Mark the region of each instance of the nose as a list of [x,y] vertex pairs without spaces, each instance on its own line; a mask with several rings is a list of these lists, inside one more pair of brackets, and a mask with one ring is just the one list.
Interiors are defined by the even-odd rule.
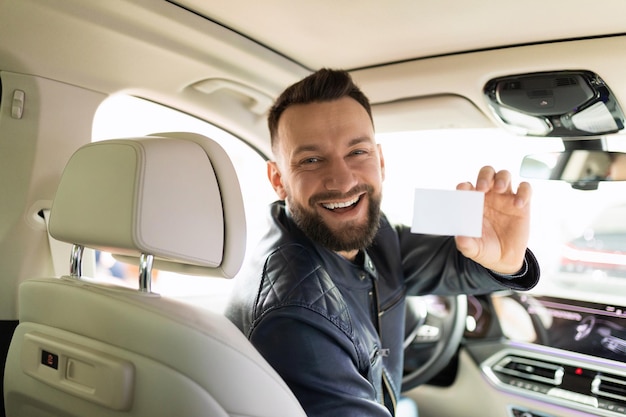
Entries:
[[329,164],[328,169],[325,173],[324,184],[325,188],[329,191],[347,192],[353,188],[358,182],[353,170],[347,162],[342,158],[338,158]]

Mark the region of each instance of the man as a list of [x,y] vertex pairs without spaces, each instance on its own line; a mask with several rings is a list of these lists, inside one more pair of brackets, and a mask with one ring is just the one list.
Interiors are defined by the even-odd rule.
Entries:
[[483,293],[504,288],[531,289],[539,279],[539,269],[535,258],[526,248],[529,231],[530,185],[524,182],[513,192],[509,173],[486,167],[480,170],[476,185],[462,183],[457,189],[485,192],[482,238],[433,236],[414,234],[405,226],[392,226],[380,211],[385,163],[380,147],[376,144],[369,101],[344,71],[322,69],[290,87],[279,97],[270,112],[268,121],[274,158],[268,165],[267,175],[280,200],[271,205],[271,228],[260,244],[247,275],[238,279],[226,314],[244,333],[293,390],[308,416],[389,416],[394,414],[401,387],[405,304],[405,295]]

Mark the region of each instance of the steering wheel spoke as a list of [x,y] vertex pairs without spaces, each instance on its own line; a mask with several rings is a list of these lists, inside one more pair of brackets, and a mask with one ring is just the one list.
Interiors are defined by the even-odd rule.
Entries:
[[417,344],[434,343],[439,341],[441,337],[440,327],[436,325],[430,324],[424,324],[419,328],[415,337],[411,343],[413,344]]
[[405,362],[402,391],[408,390],[426,382],[439,373],[450,361],[456,352],[464,334],[467,312],[467,297],[463,295],[444,297],[407,297],[407,314],[405,326],[405,337],[404,346]]

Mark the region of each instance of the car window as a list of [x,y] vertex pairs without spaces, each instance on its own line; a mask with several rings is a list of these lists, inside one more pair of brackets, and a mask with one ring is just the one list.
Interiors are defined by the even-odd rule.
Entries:
[[[123,95],[111,97],[102,103],[94,117],[92,140],[95,141],[126,137],[143,136],[160,132],[183,131],[198,133],[207,136],[219,143],[230,156],[237,172],[244,198],[247,226],[247,255],[251,253],[250,248],[256,244],[264,231],[266,206],[275,199],[275,194],[266,177],[266,162],[258,152],[241,140],[217,127],[191,116],[161,105],[134,97]],[[232,280],[180,275],[163,271],[153,271],[152,290],[161,294],[182,299],[216,311],[222,310],[232,285]],[[96,253],[96,278],[134,287],[138,285],[138,271],[136,267],[116,262],[109,253]]]
[[[568,296],[574,299],[605,302],[613,296],[620,305],[618,296],[626,290],[624,279],[626,267],[626,249],[623,244],[626,237],[626,181],[601,182],[597,190],[579,190],[562,181],[534,180],[520,177],[519,172],[523,157],[528,154],[560,151],[564,148],[560,138],[532,138],[515,136],[498,129],[480,129],[466,130],[451,130],[408,132],[378,135],[385,159],[385,172],[383,209],[392,220],[412,224],[413,188],[428,188],[454,189],[459,182],[474,181],[481,166],[492,165],[496,170],[505,169],[511,171],[515,187],[521,181],[529,181],[533,188],[533,196],[531,206],[531,229],[529,245],[539,260],[542,274],[540,283],[534,291],[553,295]],[[606,145],[610,151],[626,151],[619,143],[623,136],[617,135],[606,139]]]
[[[565,182],[525,179],[518,174],[524,155],[564,150],[560,138],[522,138],[498,129],[445,129],[434,131],[406,132],[378,134],[376,139],[381,145],[385,163],[383,210],[392,221],[412,224],[414,188],[454,189],[459,182],[475,180],[480,166],[491,165],[497,170],[506,169],[511,172],[515,187],[522,181],[529,181],[533,188],[530,246],[540,262],[543,276],[536,291],[592,301],[598,301],[624,290],[623,277],[626,273],[626,250],[623,246],[626,214],[626,182],[604,182],[594,191],[576,190]],[[94,121],[93,140],[100,140],[179,130],[201,133],[219,142],[232,158],[241,183],[248,225],[247,257],[265,229],[266,206],[277,197],[266,179],[265,159],[242,140],[206,122],[151,102],[128,96],[115,96],[102,103]],[[183,299],[219,311],[223,309],[233,280],[183,276],[157,270],[152,288],[155,292]],[[136,269],[115,262],[108,253],[98,253],[98,278],[136,286]],[[607,138],[608,150],[626,151],[615,139]]]

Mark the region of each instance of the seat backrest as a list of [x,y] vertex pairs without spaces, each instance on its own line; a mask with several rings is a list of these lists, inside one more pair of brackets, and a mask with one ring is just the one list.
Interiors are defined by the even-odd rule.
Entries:
[[[49,232],[56,239],[73,244],[71,275],[58,278],[34,278],[21,284],[19,291],[19,323],[10,345],[4,383],[7,416],[90,416],[305,416],[298,402],[286,385],[234,325],[222,315],[160,296],[150,291],[150,273],[152,265],[160,269],[227,278],[234,276],[242,263],[245,247],[245,219],[241,194],[235,172],[228,156],[216,142],[197,134],[170,133],[157,136],[97,142],[84,146],[72,156],[64,172],[51,210]],[[138,290],[97,283],[80,275],[81,252],[84,247],[108,251],[127,260],[137,260],[140,269]]]

